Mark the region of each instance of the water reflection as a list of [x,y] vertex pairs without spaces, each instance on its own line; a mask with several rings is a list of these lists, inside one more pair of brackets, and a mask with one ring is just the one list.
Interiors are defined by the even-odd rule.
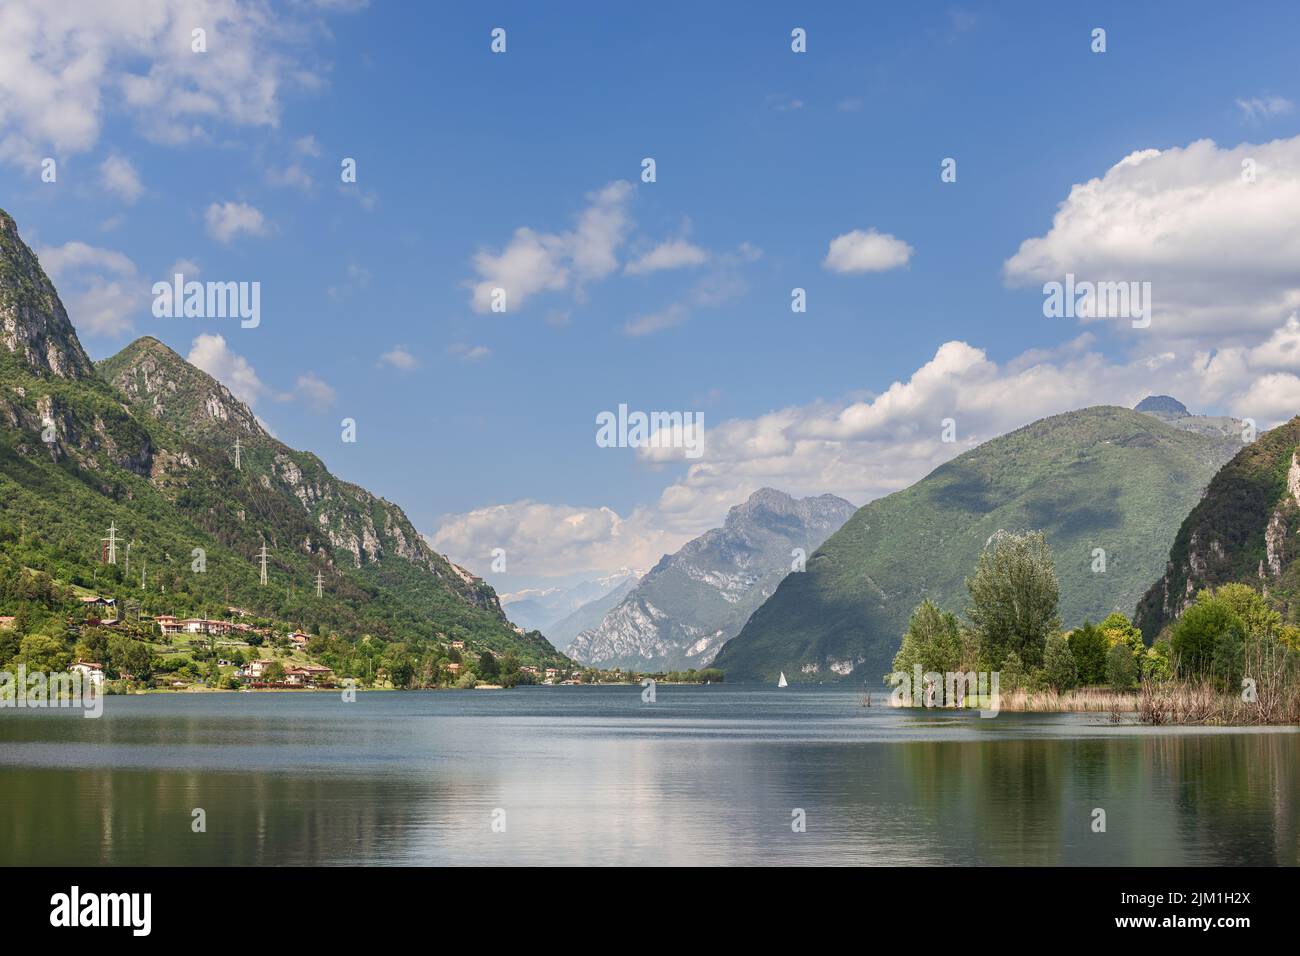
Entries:
[[[992,720],[860,708],[855,693],[822,689],[660,688],[656,706],[641,705],[638,688],[567,688],[493,692],[365,695],[353,706],[326,696],[241,695],[113,700],[100,721],[59,715],[0,714],[0,864],[245,865],[513,863],[563,864],[925,864],[1294,865],[1300,861],[1300,736],[1292,732],[1198,732],[1109,727],[1095,717],[1003,715]],[[193,809],[206,810],[206,833],[191,831]],[[807,832],[791,830],[792,809],[806,812]],[[1106,812],[1106,833],[1092,832],[1093,809]],[[495,809],[505,810],[505,833],[490,827]]]

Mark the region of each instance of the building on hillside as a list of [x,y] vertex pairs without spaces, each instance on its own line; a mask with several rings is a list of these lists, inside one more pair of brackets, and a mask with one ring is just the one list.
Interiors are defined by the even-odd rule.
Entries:
[[10,628],[14,626],[15,618],[14,616],[0,616],[0,629]]
[[170,635],[182,632],[180,623],[176,617],[172,615],[159,615],[154,618],[163,635]]
[[87,662],[79,660],[68,668],[69,672],[79,674],[82,680],[97,688],[102,687],[104,676],[102,667],[99,663]]
[[240,676],[257,680],[262,678],[266,670],[274,661],[270,659],[257,659],[248,663],[240,672]]
[[214,636],[223,636],[228,634],[230,630],[230,622],[200,618],[190,618],[178,621],[181,632],[190,634]]
[[465,642],[462,640],[453,640],[450,645],[453,648],[459,650],[463,650],[465,646]]
[[544,673],[547,678],[555,678],[558,674],[558,670],[553,667],[546,668]]
[[461,664],[456,662],[450,662],[446,664],[446,669],[453,674],[458,674],[461,668]]
[[301,648],[305,648],[310,640],[311,636],[302,632],[294,631],[289,636],[289,641],[296,647]]

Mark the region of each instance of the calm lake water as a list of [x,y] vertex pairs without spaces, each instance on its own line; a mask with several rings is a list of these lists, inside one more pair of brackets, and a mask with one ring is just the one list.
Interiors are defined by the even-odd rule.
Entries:
[[[88,721],[78,713],[0,710],[0,865],[164,864],[928,864],[1295,865],[1300,859],[1300,736],[1296,732],[1114,727],[1101,715],[969,715],[863,708],[856,690],[717,685],[658,688],[656,704],[642,704],[640,687],[519,688],[511,691],[361,693],[353,704],[334,694],[213,694],[107,698],[103,718]],[[191,832],[192,809],[206,810],[207,833]],[[1093,808],[1106,810],[1106,833],[1092,833]],[[792,809],[806,813],[806,832],[792,832]],[[505,833],[491,828],[496,809],[505,810]]]

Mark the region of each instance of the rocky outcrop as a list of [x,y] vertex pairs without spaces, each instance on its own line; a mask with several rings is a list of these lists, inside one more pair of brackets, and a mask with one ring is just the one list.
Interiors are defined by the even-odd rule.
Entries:
[[20,359],[25,367],[37,375],[69,379],[92,378],[94,373],[92,364],[84,351],[55,289],[36,257],[20,238],[14,219],[0,209],[0,344],[10,353]]

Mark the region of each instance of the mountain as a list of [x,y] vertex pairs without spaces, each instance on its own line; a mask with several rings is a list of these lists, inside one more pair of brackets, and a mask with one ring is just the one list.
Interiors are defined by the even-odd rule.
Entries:
[[1194,415],[1179,401],[1171,396],[1161,395],[1152,395],[1145,398],[1135,406],[1135,411],[1154,416],[1167,423],[1179,428],[1210,436],[1240,436],[1242,429],[1242,423],[1235,419],[1227,417]]
[[636,588],[639,578],[633,575],[624,578],[611,591],[580,606],[567,616],[543,629],[549,640],[561,651],[566,651],[581,632],[597,627],[608,612],[622,602],[624,598]]
[[1171,396],[1163,395],[1151,395],[1143,399],[1134,407],[1135,411],[1151,414],[1166,415],[1177,418],[1190,417],[1191,413],[1181,402]]
[[[989,441],[949,461],[909,488],[865,505],[809,558],[806,573],[790,575],[713,661],[732,680],[774,680],[782,669],[790,679],[819,680],[851,677],[874,684],[887,672],[912,609],[926,597],[954,613],[966,608],[965,582],[987,540],[998,530],[1042,529],[1054,554],[1061,585],[1061,617],[1068,627],[1117,609],[1128,610],[1159,573],[1178,526],[1218,468],[1240,447],[1240,437],[1179,428],[1154,416],[1123,408],[1102,406],[1050,417]],[[1105,573],[1093,572],[1095,548],[1105,549]]]
[[[144,611],[218,611],[232,602],[267,617],[321,627],[358,640],[363,633],[389,641],[417,642],[450,636],[536,662],[560,657],[539,633],[527,634],[509,624],[491,587],[430,549],[398,506],[332,475],[316,455],[291,449],[268,434],[249,409],[225,387],[154,338],[142,338],[96,366],[86,356],[56,292],[7,213],[0,211],[0,407],[0,521],[40,563],[73,583],[97,581],[140,602]],[[112,522],[145,586],[126,581],[123,565],[100,566],[99,543]],[[261,587],[254,556],[264,541],[269,551],[269,586]],[[236,438],[240,443],[240,469],[233,463]],[[313,593],[318,572],[322,579],[322,598]]]
[[796,547],[810,553],[854,512],[851,504],[830,494],[797,500],[779,491],[764,488],[728,512],[722,528],[713,529],[690,542],[673,555],[665,556],[615,608],[594,627],[579,634],[568,648],[569,656],[586,664],[646,670],[697,668],[709,665],[724,642],[738,632],[751,612],[772,594],[780,580],[790,572]]
[[553,625],[575,613],[585,605],[604,598],[613,591],[621,589],[626,593],[625,583],[630,580],[634,585],[639,576],[638,572],[624,568],[607,575],[566,587],[538,588],[500,595],[500,601],[511,621],[527,630],[535,629],[543,632],[555,643],[555,638],[551,633]]
[[1188,514],[1175,535],[1163,573],[1140,600],[1134,618],[1148,642],[1185,609],[1201,588],[1237,581],[1264,588],[1283,609],[1285,620],[1294,620],[1300,608],[1300,482],[1300,460],[1296,457],[1300,442],[1300,417],[1262,434],[1236,454],[1212,479],[1204,496]]

